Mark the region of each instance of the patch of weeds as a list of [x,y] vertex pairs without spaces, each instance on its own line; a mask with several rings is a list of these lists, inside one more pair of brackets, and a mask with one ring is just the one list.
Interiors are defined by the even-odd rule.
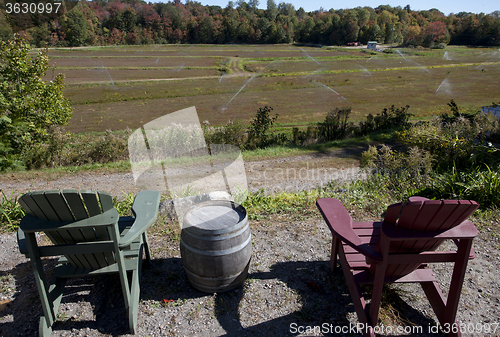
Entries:
[[155,308],[159,308],[160,306],[160,302],[155,300],[153,300],[149,303],[149,307],[155,309]]
[[382,324],[390,326],[403,326],[412,324],[410,320],[405,316],[401,313],[402,312],[398,309],[405,305],[405,302],[400,296],[404,291],[400,289],[397,290],[390,286],[385,286],[383,289],[381,303],[379,313],[379,320]]
[[69,316],[67,313],[65,313],[59,312],[56,317],[56,321],[58,322],[62,322],[68,320]]
[[192,308],[188,314],[190,316],[193,318],[196,318],[200,316],[200,312],[204,304],[200,303],[193,308]]
[[157,233],[163,236],[169,236],[172,231],[172,229],[170,228],[166,228],[168,229],[162,229]]
[[476,225],[481,232],[487,232],[494,237],[500,238],[500,215],[499,210],[497,206],[492,206],[491,208],[485,209],[478,209],[475,213],[471,218],[472,222]]
[[187,300],[188,299],[182,299],[178,298],[177,300],[172,300],[164,299],[162,305],[165,306],[170,306],[175,307],[183,305]]
[[180,233],[174,232],[172,236],[171,237],[172,240],[177,242],[180,241]]
[[318,190],[295,192],[284,192],[276,194],[268,195],[265,194],[264,190],[260,190],[260,191],[249,194],[243,205],[246,208],[251,220],[256,220],[269,219],[269,215],[282,213],[289,214],[301,215],[305,217],[309,215],[309,211],[312,206],[318,197]]
[[17,201],[17,197],[14,195],[14,191],[11,192],[10,196],[8,196],[0,189],[0,227],[0,232],[11,232],[17,230],[18,226],[18,221],[26,214],[21,206]]
[[176,221],[172,220],[168,215],[159,215],[155,223],[151,228],[151,233],[157,235],[168,238],[173,241],[179,241],[180,237],[180,233],[181,231]]
[[117,210],[120,215],[124,216],[128,216],[132,215],[131,210],[135,197],[135,193],[131,192],[127,194],[126,193],[124,197],[123,198],[119,200],[115,197],[113,199],[113,204],[114,206]]
[[7,275],[0,276],[0,293],[7,293],[11,291],[13,289],[7,285],[12,279],[12,275],[10,274],[5,274]]

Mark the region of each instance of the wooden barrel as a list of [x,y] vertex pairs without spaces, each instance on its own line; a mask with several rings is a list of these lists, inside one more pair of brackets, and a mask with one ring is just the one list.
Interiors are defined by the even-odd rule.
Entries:
[[180,249],[185,272],[192,286],[201,291],[211,293],[229,291],[239,286],[246,278],[250,261],[252,247],[250,230],[246,211],[244,207],[232,201],[214,200],[197,204],[188,209],[184,217],[180,243]]

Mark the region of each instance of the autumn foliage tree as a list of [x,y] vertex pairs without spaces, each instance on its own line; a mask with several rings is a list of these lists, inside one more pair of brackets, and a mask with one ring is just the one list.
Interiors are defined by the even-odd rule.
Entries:
[[100,1],[81,1],[68,13],[51,21],[43,20],[36,27],[25,29],[14,22],[6,22],[0,8],[0,40],[6,40],[12,36],[12,32],[20,32],[34,45],[43,46],[47,43],[54,46],[100,45],[112,44],[221,43],[290,43],[295,42],[334,45],[342,45],[356,41],[365,44],[369,41],[398,44],[431,46],[444,43],[476,45],[500,45],[500,12],[474,14],[463,12],[446,16],[437,9],[415,11],[408,7],[382,5],[375,8],[367,7],[358,7],[350,9],[323,9],[307,12],[302,8],[295,9],[291,3],[266,0],[267,9],[258,9],[258,0],[240,1],[230,1],[226,7],[214,6],[203,6],[200,2],[173,0],[166,2],[150,3],[134,0]]
[[426,27],[425,32],[426,35],[425,40],[430,47],[434,44],[439,43],[445,43],[449,42],[449,39],[446,39],[447,33],[446,23],[440,21],[436,21],[431,23]]

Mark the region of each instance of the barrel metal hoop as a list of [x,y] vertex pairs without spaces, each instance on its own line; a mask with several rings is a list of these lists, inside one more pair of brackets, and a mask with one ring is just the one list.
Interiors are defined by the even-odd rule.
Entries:
[[243,226],[238,230],[228,235],[199,235],[189,231],[186,231],[186,235],[188,235],[193,238],[205,241],[220,241],[233,238],[234,237],[238,236],[243,233],[247,230],[248,226]]
[[180,240],[183,247],[197,254],[204,256],[222,256],[234,253],[242,249],[251,242],[251,237],[252,239],[251,232],[249,236],[243,243],[239,245],[226,250],[220,251],[209,251],[197,249],[190,246],[185,243],[182,238],[182,236]]

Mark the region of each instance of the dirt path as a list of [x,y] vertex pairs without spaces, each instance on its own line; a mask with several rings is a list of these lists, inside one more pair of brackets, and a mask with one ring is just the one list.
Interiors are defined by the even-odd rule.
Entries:
[[[352,157],[353,153],[362,151],[362,149],[356,149],[346,153],[342,150],[326,153],[319,153],[245,162],[245,170],[247,178],[248,188],[251,192],[263,189],[267,193],[278,193],[284,191],[300,191],[314,188],[333,180],[349,180],[359,178],[359,161]],[[138,192],[139,187],[135,186],[133,177],[131,172],[111,172],[104,170],[91,171],[72,173],[55,173],[41,174],[37,173],[23,174],[0,174],[0,188],[6,195],[23,193],[32,190],[73,189],[100,190],[106,191],[119,198],[130,192]]]

